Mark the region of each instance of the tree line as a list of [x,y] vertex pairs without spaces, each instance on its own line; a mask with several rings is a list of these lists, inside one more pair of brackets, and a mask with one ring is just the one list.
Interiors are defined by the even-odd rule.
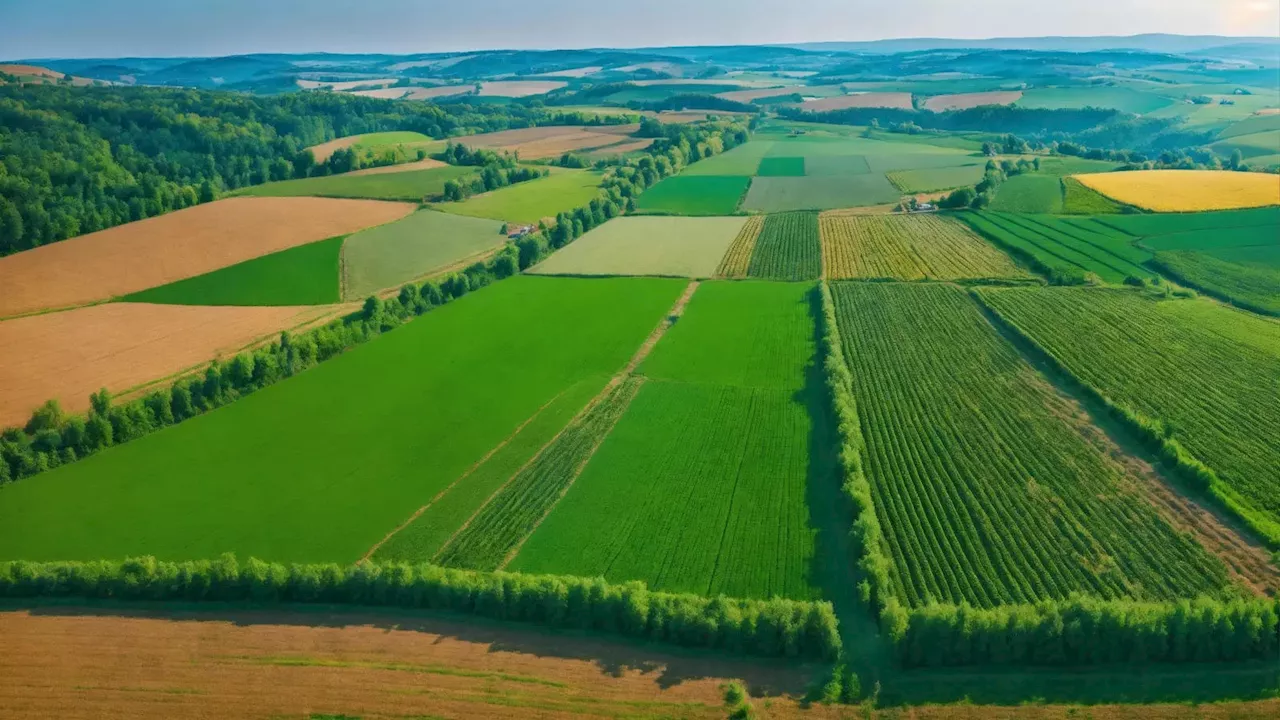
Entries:
[[452,165],[463,166],[473,166],[482,168],[477,176],[468,181],[450,180],[443,185],[443,198],[448,201],[460,201],[472,195],[491,191],[514,184],[548,176],[550,171],[545,169],[519,166],[517,157],[487,149],[472,149],[463,144],[450,142],[444,151],[432,157]]
[[448,611],[501,620],[600,632],[689,647],[710,648],[751,655],[829,660],[838,656],[842,645],[831,603],[780,599],[760,600],[653,592],[640,582],[612,584],[601,578],[491,573],[406,564],[340,566],[335,564],[277,564],[251,559],[243,564],[229,553],[215,560],[164,562],[149,556],[118,561],[53,562],[41,563],[18,561],[0,563],[0,598],[73,598],[147,601],[353,604]]

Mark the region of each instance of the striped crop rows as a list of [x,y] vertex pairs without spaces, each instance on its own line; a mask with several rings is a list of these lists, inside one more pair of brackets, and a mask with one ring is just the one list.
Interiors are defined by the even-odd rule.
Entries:
[[1131,238],[1101,224],[1087,220],[990,212],[963,214],[966,222],[998,243],[1029,255],[1046,268],[1096,274],[1102,281],[1120,283],[1127,277],[1150,277],[1153,273],[1141,266],[1150,257],[1150,253],[1134,246]]
[[748,275],[755,278],[793,281],[818,279],[821,274],[821,246],[817,214],[812,212],[787,212],[769,215],[765,220],[752,255]]
[[753,252],[759,235],[763,227],[765,216],[761,215],[754,215],[749,218],[726,252],[716,272],[717,277],[730,278],[743,278],[747,276]]
[[1076,404],[1047,385],[986,320],[975,303],[956,287],[938,285],[842,283],[833,286],[837,320],[862,425],[864,466],[892,565],[892,591],[910,608],[934,601],[985,607],[1065,598],[1078,591],[1102,598],[1168,599],[1217,593],[1229,583],[1224,565],[1170,525],[1148,502],[1136,484],[1146,482],[1111,456],[1118,451],[1090,425]]
[[1102,396],[1146,422],[1159,423],[1163,435],[1178,444],[1217,475],[1246,514],[1257,511],[1272,523],[1280,523],[1280,378],[1280,329],[1273,322],[1196,300],[1159,300],[1141,292],[1122,289],[1057,288],[1027,293],[1019,289],[981,293],[986,303]]
[[826,276],[833,279],[866,278],[887,278],[903,280],[937,279],[947,280],[1026,276],[1007,256],[981,239],[966,227],[951,220],[931,215],[878,215],[850,216],[824,215],[820,220]]

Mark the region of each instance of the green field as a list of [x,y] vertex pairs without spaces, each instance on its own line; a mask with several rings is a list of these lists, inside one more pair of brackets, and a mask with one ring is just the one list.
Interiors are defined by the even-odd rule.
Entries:
[[1010,178],[1000,185],[989,208],[994,211],[1013,213],[1042,214],[1055,214],[1063,211],[1063,199],[1062,180],[1056,176],[1036,174],[1022,174]]
[[1253,134],[1280,130],[1280,113],[1267,115],[1249,117],[1231,125],[1219,133],[1218,137],[1224,140],[1242,136],[1255,135]]
[[1280,244],[1275,239],[1280,236],[1280,208],[1264,208],[1254,210],[1177,214],[1126,215],[1098,218],[1099,222],[1141,238],[1141,244],[1155,251],[1192,251],[1230,262],[1280,269]]
[[[1228,261],[1209,254],[1184,250],[1159,252],[1155,253],[1155,265],[1163,272],[1183,283],[1243,308],[1270,315],[1280,316],[1280,268]],[[1280,256],[1273,251],[1271,255]]]
[[616,218],[592,230],[555,253],[530,271],[534,273],[552,275],[647,275],[706,278],[714,275],[729,246],[747,221],[747,217],[663,217],[629,216]]
[[[1064,288],[1029,292],[1020,289],[984,292],[985,301],[1082,380],[1107,398],[1161,428],[1189,454],[1213,470],[1237,513],[1270,527],[1272,542],[1280,545],[1280,462],[1280,389],[1280,324],[1199,300],[1167,300],[1130,290]],[[1196,313],[1181,312],[1187,305],[1196,305]]]
[[788,212],[768,215],[756,242],[748,270],[748,277],[785,281],[814,280],[820,277],[822,269],[822,251],[818,215],[811,212]]
[[420,210],[398,221],[359,232],[348,237],[343,252],[343,280],[344,296],[349,299],[359,299],[383,289],[392,288],[450,266],[485,251],[494,249],[506,242],[506,236],[500,233],[502,222],[459,216],[427,210]]
[[1025,92],[1022,98],[1015,103],[1018,107],[1052,109],[1075,109],[1088,107],[1111,108],[1134,114],[1146,114],[1172,105],[1175,100],[1153,92],[1146,92],[1125,86],[1103,86],[1084,88],[1052,88],[1032,89]]
[[1087,187],[1073,177],[1063,177],[1062,181],[1063,203],[1061,213],[1071,215],[1097,215],[1116,214],[1124,212],[1125,208],[1119,203]]
[[757,173],[758,176],[797,177],[806,175],[806,165],[804,157],[766,157],[761,160]]
[[703,216],[730,215],[736,211],[750,180],[746,177],[732,176],[682,175],[665,178],[641,194],[636,205],[637,211],[643,213]]
[[888,179],[900,190],[905,193],[920,193],[937,191],[975,185],[984,178],[985,170],[984,165],[970,165],[966,166],[926,169],[893,171],[887,174]]
[[1128,277],[1149,278],[1155,274],[1143,266],[1151,257],[1151,253],[1133,245],[1133,238],[1092,219],[1034,215],[1020,215],[987,211],[959,214],[960,218],[998,245],[1029,255],[1046,268],[1072,274],[1094,273],[1104,282],[1121,283]]
[[[1125,215],[1105,218],[1099,221],[1129,234],[1146,238],[1151,242],[1154,237],[1202,231],[1214,232],[1205,238],[1222,237],[1219,233],[1224,229],[1256,227],[1270,225],[1280,225],[1280,207],[1208,212]],[[1159,249],[1202,249],[1206,246],[1194,245],[1177,247],[1153,245]]]
[[654,279],[519,278],[508,279],[429,313],[403,327],[215,411],[0,490],[0,558],[32,560],[118,558],[150,554],[164,559],[209,558],[226,551],[272,560],[354,562],[562,392],[620,370],[675,301],[686,282]]
[[1041,168],[1040,173],[1062,177],[1078,174],[1109,172],[1119,168],[1121,164],[1116,162],[1090,159],[1064,155],[1060,156],[1041,157]]
[[340,257],[345,237],[341,236],[295,247],[173,283],[122,297],[122,301],[185,305],[275,306],[328,304],[341,302]]
[[588,171],[561,169],[554,169],[549,177],[520,183],[469,198],[459,203],[440,203],[434,209],[454,214],[527,224],[535,224],[546,218],[554,218],[557,214],[585,206],[599,194],[600,174]]
[[772,213],[799,210],[820,210],[857,207],[894,203],[898,201],[901,193],[881,174],[863,174],[835,177],[758,177],[753,179],[742,206],[744,210]]
[[691,164],[681,172],[681,176],[735,176],[750,177],[755,175],[762,160],[769,152],[774,143],[770,140],[752,140],[744,144],[720,154],[700,160]]
[[272,197],[318,196],[323,197],[417,201],[438,198],[442,193],[446,182],[472,174],[475,168],[452,166],[431,169],[364,175],[353,175],[347,174],[274,182],[249,187],[237,191],[234,195]]
[[739,85],[711,82],[705,83],[683,83],[659,84],[629,87],[601,98],[604,102],[620,104],[635,102],[648,103],[661,101],[676,95],[696,94],[701,95],[711,95],[744,89]]
[[806,387],[806,368],[814,356],[811,285],[749,282],[704,282],[681,317],[639,370],[647,379],[625,415],[553,513],[529,539],[510,569],[646,581],[651,587],[713,595],[806,598],[818,596],[810,574],[815,536],[806,502],[808,478],[823,467],[812,458],[813,414],[822,412],[821,387]]
[[1244,135],[1236,136],[1214,143],[1208,147],[1224,157],[1230,157],[1236,150],[1240,151],[1244,159],[1254,164],[1269,165],[1269,162],[1257,163],[1256,158],[1275,156],[1280,153],[1280,129]]
[[[837,317],[865,441],[862,461],[892,563],[891,590],[910,608],[936,601],[984,607],[1067,598],[1075,591],[1106,598],[1170,599],[1220,593],[1230,580],[1225,565],[1156,512],[1142,478],[1120,460],[1121,452],[1093,430],[1073,402],[1042,379],[984,317],[977,304],[961,290],[951,286],[886,283],[840,283],[833,286]],[[1094,334],[1076,333],[1092,348],[1098,344]]]

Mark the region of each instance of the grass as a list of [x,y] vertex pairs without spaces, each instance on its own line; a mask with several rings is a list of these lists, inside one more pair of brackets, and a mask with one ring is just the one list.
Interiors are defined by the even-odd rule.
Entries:
[[1266,162],[1259,163],[1254,159],[1269,156],[1273,156],[1280,152],[1280,128],[1246,135],[1234,136],[1228,139],[1217,142],[1208,147],[1224,157],[1230,157],[1236,150],[1240,151],[1245,160],[1252,164],[1259,164],[1265,167],[1272,163]]
[[209,558],[226,551],[278,561],[351,563],[489,452],[548,401],[586,379],[616,373],[682,292],[684,281],[649,279],[576,279],[515,277],[474,293],[324,363],[210,413],[0,490],[0,558],[37,560],[115,558],[152,554],[163,559]]
[[1003,212],[1039,214],[1055,214],[1063,211],[1063,195],[1061,179],[1055,176],[1030,173],[1014,176],[1000,185],[990,206],[991,210]]
[[744,210],[772,213],[802,210],[822,210],[877,205],[897,202],[901,193],[881,174],[864,174],[838,177],[757,177],[751,181],[751,186],[742,205]]
[[810,212],[792,212],[768,215],[756,242],[747,273],[749,277],[777,280],[814,280],[820,278],[822,254],[818,215]]
[[[1190,455],[1213,470],[1235,513],[1280,531],[1280,446],[1273,441],[1280,432],[1280,324],[1202,300],[1168,300],[1145,293],[1122,289],[1061,289],[1033,291],[1013,290],[983,293],[985,301],[1082,381],[1129,412],[1158,425]],[[1190,305],[1197,312],[1183,312]]]
[[864,216],[824,216],[820,218],[824,265],[827,277],[834,279],[862,278],[912,280],[947,280],[1026,277],[1026,273],[1018,268],[1007,255],[988,244],[962,224],[950,219],[932,215],[868,215]]
[[[1236,244],[1232,234],[1222,232],[1230,229],[1280,226],[1280,207],[1241,210],[1176,214],[1148,214],[1115,216],[1100,219],[1101,223],[1132,235],[1144,238],[1144,243],[1158,249],[1207,249],[1221,245],[1232,246]],[[1164,237],[1157,240],[1157,236],[1168,236],[1168,245]],[[1172,244],[1175,237],[1179,239],[1176,244]]]
[[694,162],[682,171],[681,177],[700,176],[735,176],[750,177],[755,175],[762,160],[773,146],[773,141],[763,140],[753,140],[723,153]]
[[806,598],[818,596],[810,572],[815,538],[805,501],[812,427],[804,389],[806,370],[815,352],[810,304],[812,285],[749,282],[703,283],[680,320],[666,335],[639,370],[647,379],[630,408],[561,503],[526,544],[510,568],[521,571],[598,575],[617,580],[642,580],[656,588],[713,595]]
[[935,284],[837,283],[833,288],[839,326],[865,440],[862,461],[893,567],[893,592],[910,608],[936,601],[985,607],[1067,597],[1075,591],[1106,598],[1171,599],[1218,593],[1230,581],[1224,564],[1158,514],[1140,487],[1146,482],[1113,456],[1118,451],[1094,431],[1072,402],[1043,380],[985,318],[975,302],[955,287]]
[[1083,88],[1039,88],[1026,91],[1021,99],[1015,103],[1018,107],[1052,109],[1078,109],[1087,107],[1112,108],[1128,113],[1145,114],[1170,106],[1175,102],[1168,97],[1123,86],[1102,86]]
[[761,161],[757,172],[757,176],[797,177],[806,175],[805,157],[765,157]]
[[339,270],[340,256],[345,238],[341,236],[280,251],[201,275],[122,297],[121,301],[184,305],[274,306],[331,304],[341,301]]
[[[1231,125],[1219,133],[1218,137],[1224,140],[1243,136],[1247,136],[1270,131],[1280,131],[1280,113],[1267,115],[1249,117]],[[1279,147],[1276,152],[1280,152]]]
[[861,175],[871,172],[866,155],[816,155],[804,159],[805,169],[804,175],[815,177],[825,177],[855,175]]
[[1181,283],[1195,288],[1237,306],[1267,315],[1280,316],[1280,268],[1232,262],[1205,253],[1185,251],[1162,251],[1155,254],[1155,266]]
[[637,212],[645,213],[702,216],[731,215],[737,211],[738,205],[750,181],[747,177],[730,176],[682,175],[664,179],[641,194],[637,202]]
[[888,179],[903,193],[925,193],[974,185],[983,179],[985,168],[981,165],[964,166],[927,169],[894,171],[887,174]]
[[1267,174],[1224,171],[1169,170],[1148,170],[1127,172],[1077,175],[1077,179],[1089,188],[1118,201],[1155,212],[1190,212],[1246,208],[1280,205],[1280,176]]
[[446,182],[472,174],[475,168],[449,166],[422,170],[356,176],[346,175],[337,175],[273,182],[241,189],[235,195],[274,197],[310,196],[344,198],[417,201],[441,197]]
[[1044,268],[1079,275],[1092,273],[1105,282],[1122,283],[1127,277],[1150,278],[1155,274],[1143,266],[1151,257],[1151,253],[1133,245],[1132,238],[1100,223],[1087,219],[1073,219],[1050,216],[1033,216],[991,212],[961,213],[961,218],[972,227],[999,245],[1022,255],[1031,257]]
[[713,276],[729,248],[749,219],[745,217],[711,217],[701,218],[628,216],[616,218],[596,228],[550,256],[531,271],[538,274],[597,275],[649,275],[704,278]]
[[1064,177],[1062,181],[1063,197],[1062,213],[1072,215],[1102,215],[1123,213],[1126,209],[1121,204],[1094,191],[1071,177]]
[[499,247],[507,238],[499,232],[502,224],[496,221],[459,216],[427,210],[420,210],[403,219],[354,234],[348,238],[344,250],[344,296],[349,299],[358,299],[383,289],[392,288],[457,263],[476,254]]
[[585,206],[599,194],[600,174],[594,172],[574,170],[555,170],[549,177],[521,183],[469,198],[459,203],[444,203],[437,205],[435,209],[454,214],[527,224],[536,224],[545,218],[552,218],[559,213]]

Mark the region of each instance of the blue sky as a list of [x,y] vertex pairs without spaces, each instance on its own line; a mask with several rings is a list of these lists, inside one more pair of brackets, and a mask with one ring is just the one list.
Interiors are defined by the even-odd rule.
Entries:
[[1280,0],[869,0],[453,0],[0,0],[0,58],[159,56],[313,51],[402,53],[497,48],[543,48],[768,43],[918,37],[977,38],[1038,35],[1123,35],[1151,32],[1193,34],[1280,35]]

